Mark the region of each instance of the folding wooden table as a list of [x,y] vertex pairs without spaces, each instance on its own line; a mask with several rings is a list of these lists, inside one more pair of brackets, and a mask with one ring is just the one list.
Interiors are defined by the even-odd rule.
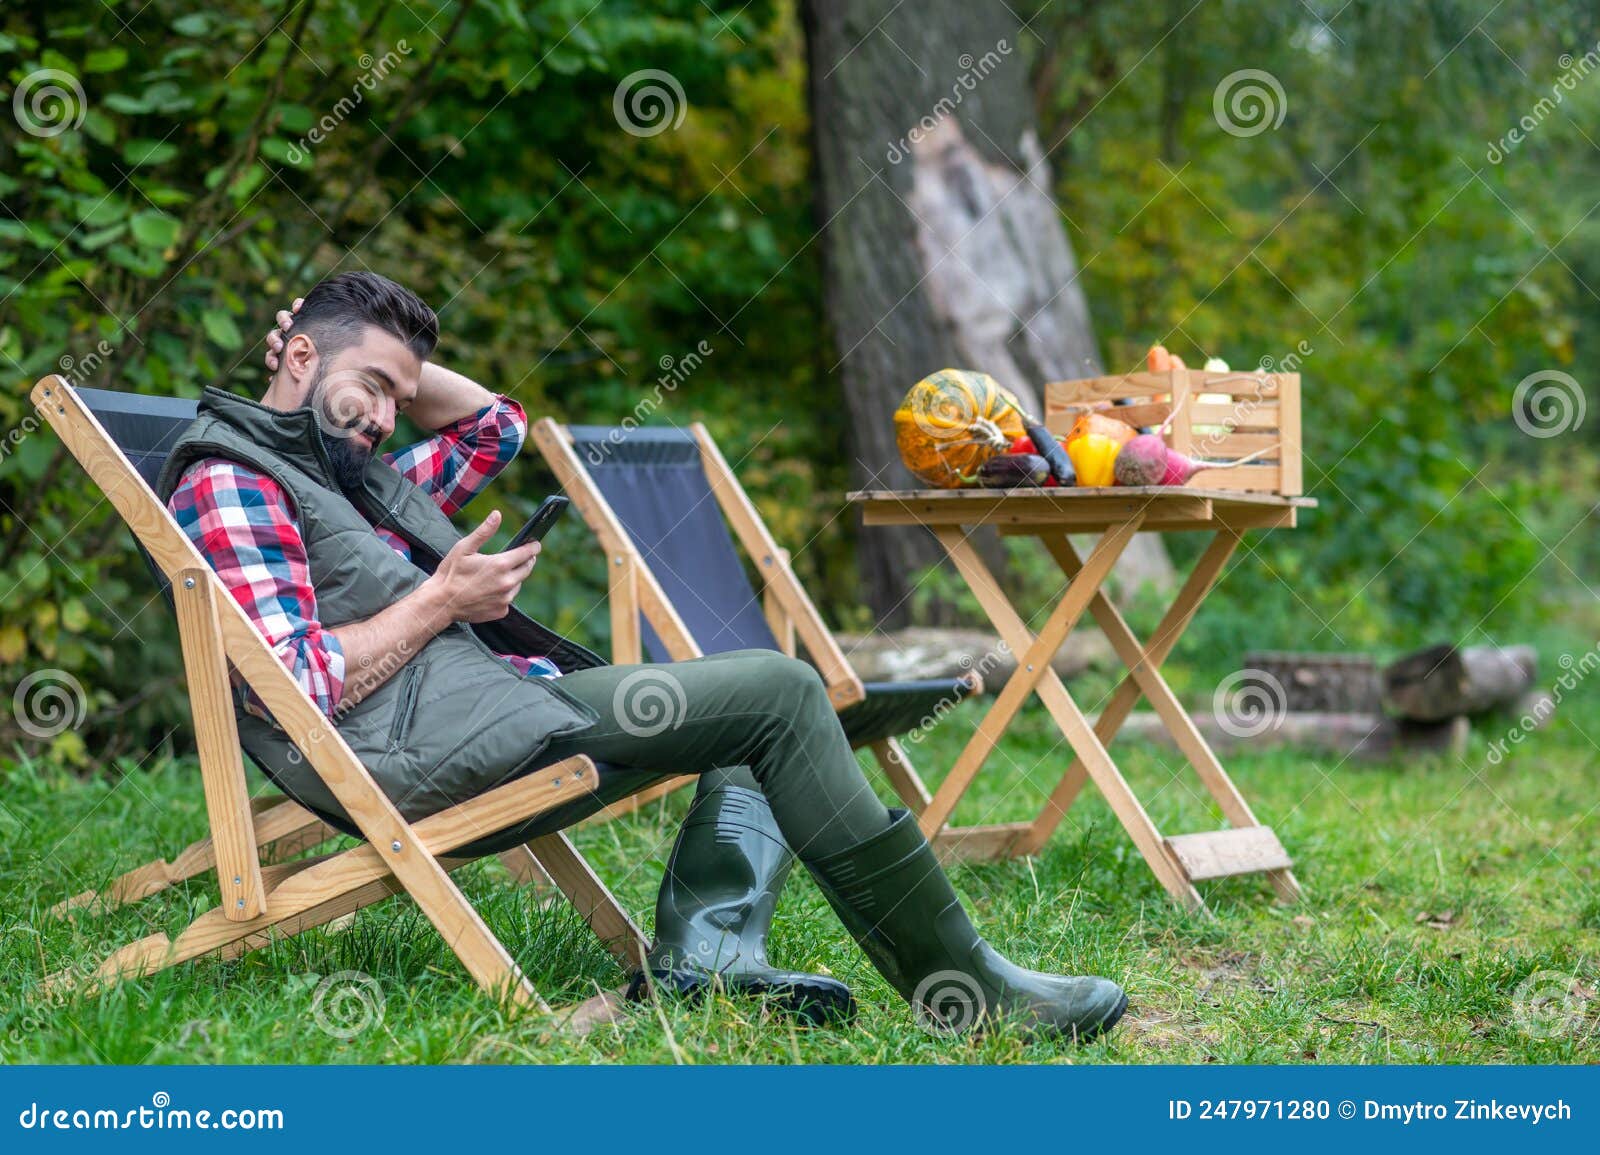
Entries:
[[[1316,505],[1311,499],[1268,493],[1183,487],[876,491],[852,493],[867,526],[922,525],[934,532],[1017,662],[1016,671],[993,701],[956,763],[919,816],[924,834],[958,858],[997,858],[1037,853],[1054,832],[1088,778],[1094,781],[1163,886],[1185,907],[1204,912],[1206,907],[1194,884],[1201,880],[1265,871],[1281,900],[1294,901],[1301,895],[1288,855],[1271,828],[1261,825],[1159,670],[1248,529],[1294,527],[1297,510]],[[1028,696],[1037,692],[1075,756],[1033,821],[949,828],[952,812]],[[1163,837],[1105,748],[1141,697],[1146,697],[1221,809],[1229,828]],[[1117,559],[1138,532],[1204,531],[1214,535],[1148,643],[1141,643],[1101,588]],[[968,535],[985,524],[1005,534],[1036,536],[1070,579],[1038,633],[1005,595]],[[1092,726],[1049,662],[1086,610],[1092,614],[1128,672]],[[1068,533],[1097,533],[1101,536],[1086,559],[1081,558]]]

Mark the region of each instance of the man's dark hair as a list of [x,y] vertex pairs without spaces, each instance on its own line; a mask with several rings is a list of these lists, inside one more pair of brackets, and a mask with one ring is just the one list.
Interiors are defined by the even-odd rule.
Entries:
[[438,342],[437,314],[414,293],[382,275],[366,271],[344,272],[318,282],[307,294],[296,316],[290,335],[304,333],[312,339],[321,357],[331,357],[360,340],[364,327],[375,326],[402,341],[422,362],[428,359]]

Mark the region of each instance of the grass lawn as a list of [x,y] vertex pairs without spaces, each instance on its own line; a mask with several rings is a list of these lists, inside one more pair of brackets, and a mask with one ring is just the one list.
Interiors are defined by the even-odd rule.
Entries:
[[[1374,766],[1285,751],[1233,757],[1229,765],[1246,796],[1292,852],[1308,899],[1296,908],[1277,906],[1260,876],[1202,885],[1216,921],[1185,915],[1169,902],[1097,794],[1088,789],[1046,852],[1034,859],[964,867],[954,874],[987,936],[1021,963],[1115,977],[1130,990],[1131,1012],[1110,1039],[1082,1048],[1028,1041],[1006,1026],[971,1041],[928,1036],[856,950],[801,869],[790,880],[771,945],[777,962],[833,972],[854,984],[863,1012],[851,1030],[802,1030],[751,1005],[725,1001],[641,1008],[623,1025],[576,1039],[535,1015],[509,1019],[479,993],[424,919],[404,900],[368,908],[338,930],[317,930],[228,963],[203,960],[95,996],[46,999],[35,990],[40,976],[73,963],[92,964],[126,941],[160,929],[172,934],[218,898],[208,877],[110,916],[52,923],[41,914],[52,903],[204,834],[204,810],[194,765],[186,761],[123,767],[120,776],[86,781],[44,766],[0,762],[0,961],[8,978],[0,1018],[0,1060],[31,1063],[884,1062],[1300,1063],[1600,1061],[1600,815],[1596,814],[1600,756],[1575,701],[1561,719],[1491,765],[1488,744],[1504,732],[1486,723],[1466,759]],[[621,972],[564,904],[540,909],[491,861],[457,875],[490,924],[551,1002],[572,1002],[622,982]],[[577,840],[626,904],[647,924],[656,884],[688,791],[629,820],[579,831]],[[1053,729],[1036,708],[1016,726],[957,816],[962,823],[1028,818],[1062,764]],[[1165,749],[1127,745],[1127,773],[1164,832],[1216,829],[1222,823],[1189,769]],[[945,720],[914,752],[923,768],[947,765],[976,720],[969,705]],[[323,990],[324,979],[345,971],[362,975]]]

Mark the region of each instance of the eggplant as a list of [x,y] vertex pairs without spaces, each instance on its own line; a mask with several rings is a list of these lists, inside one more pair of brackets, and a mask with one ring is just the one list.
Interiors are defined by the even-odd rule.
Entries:
[[1076,486],[1076,474],[1075,469],[1069,457],[1050,432],[1041,424],[1030,422],[1025,424],[1025,430],[1038,453],[1046,462],[1050,473],[1060,486]]
[[986,460],[974,474],[963,480],[982,488],[1008,489],[1032,486],[1042,486],[1045,480],[1051,476],[1051,470],[1045,458],[1037,454],[1000,454]]

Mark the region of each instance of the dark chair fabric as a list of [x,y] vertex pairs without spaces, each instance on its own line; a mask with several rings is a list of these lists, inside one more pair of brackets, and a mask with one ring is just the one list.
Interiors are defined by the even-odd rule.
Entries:
[[153,488],[172,446],[193,421],[197,412],[197,402],[185,399],[149,396],[89,388],[79,388],[77,394],[146,481]]
[[[179,398],[151,396],[82,387],[76,393],[146,482],[153,488],[172,448],[197,415],[197,402]],[[170,590],[164,573],[135,538],[135,545],[167,602],[172,605]]]
[[[571,426],[575,451],[703,652],[710,654],[745,648],[779,649],[702,465],[699,447],[690,430],[660,427]],[[970,684],[961,680],[927,680],[898,683],[866,683],[866,699],[841,712],[841,723],[855,746],[900,735],[970,693]],[[660,663],[671,658],[648,621],[640,620],[646,655]]]

